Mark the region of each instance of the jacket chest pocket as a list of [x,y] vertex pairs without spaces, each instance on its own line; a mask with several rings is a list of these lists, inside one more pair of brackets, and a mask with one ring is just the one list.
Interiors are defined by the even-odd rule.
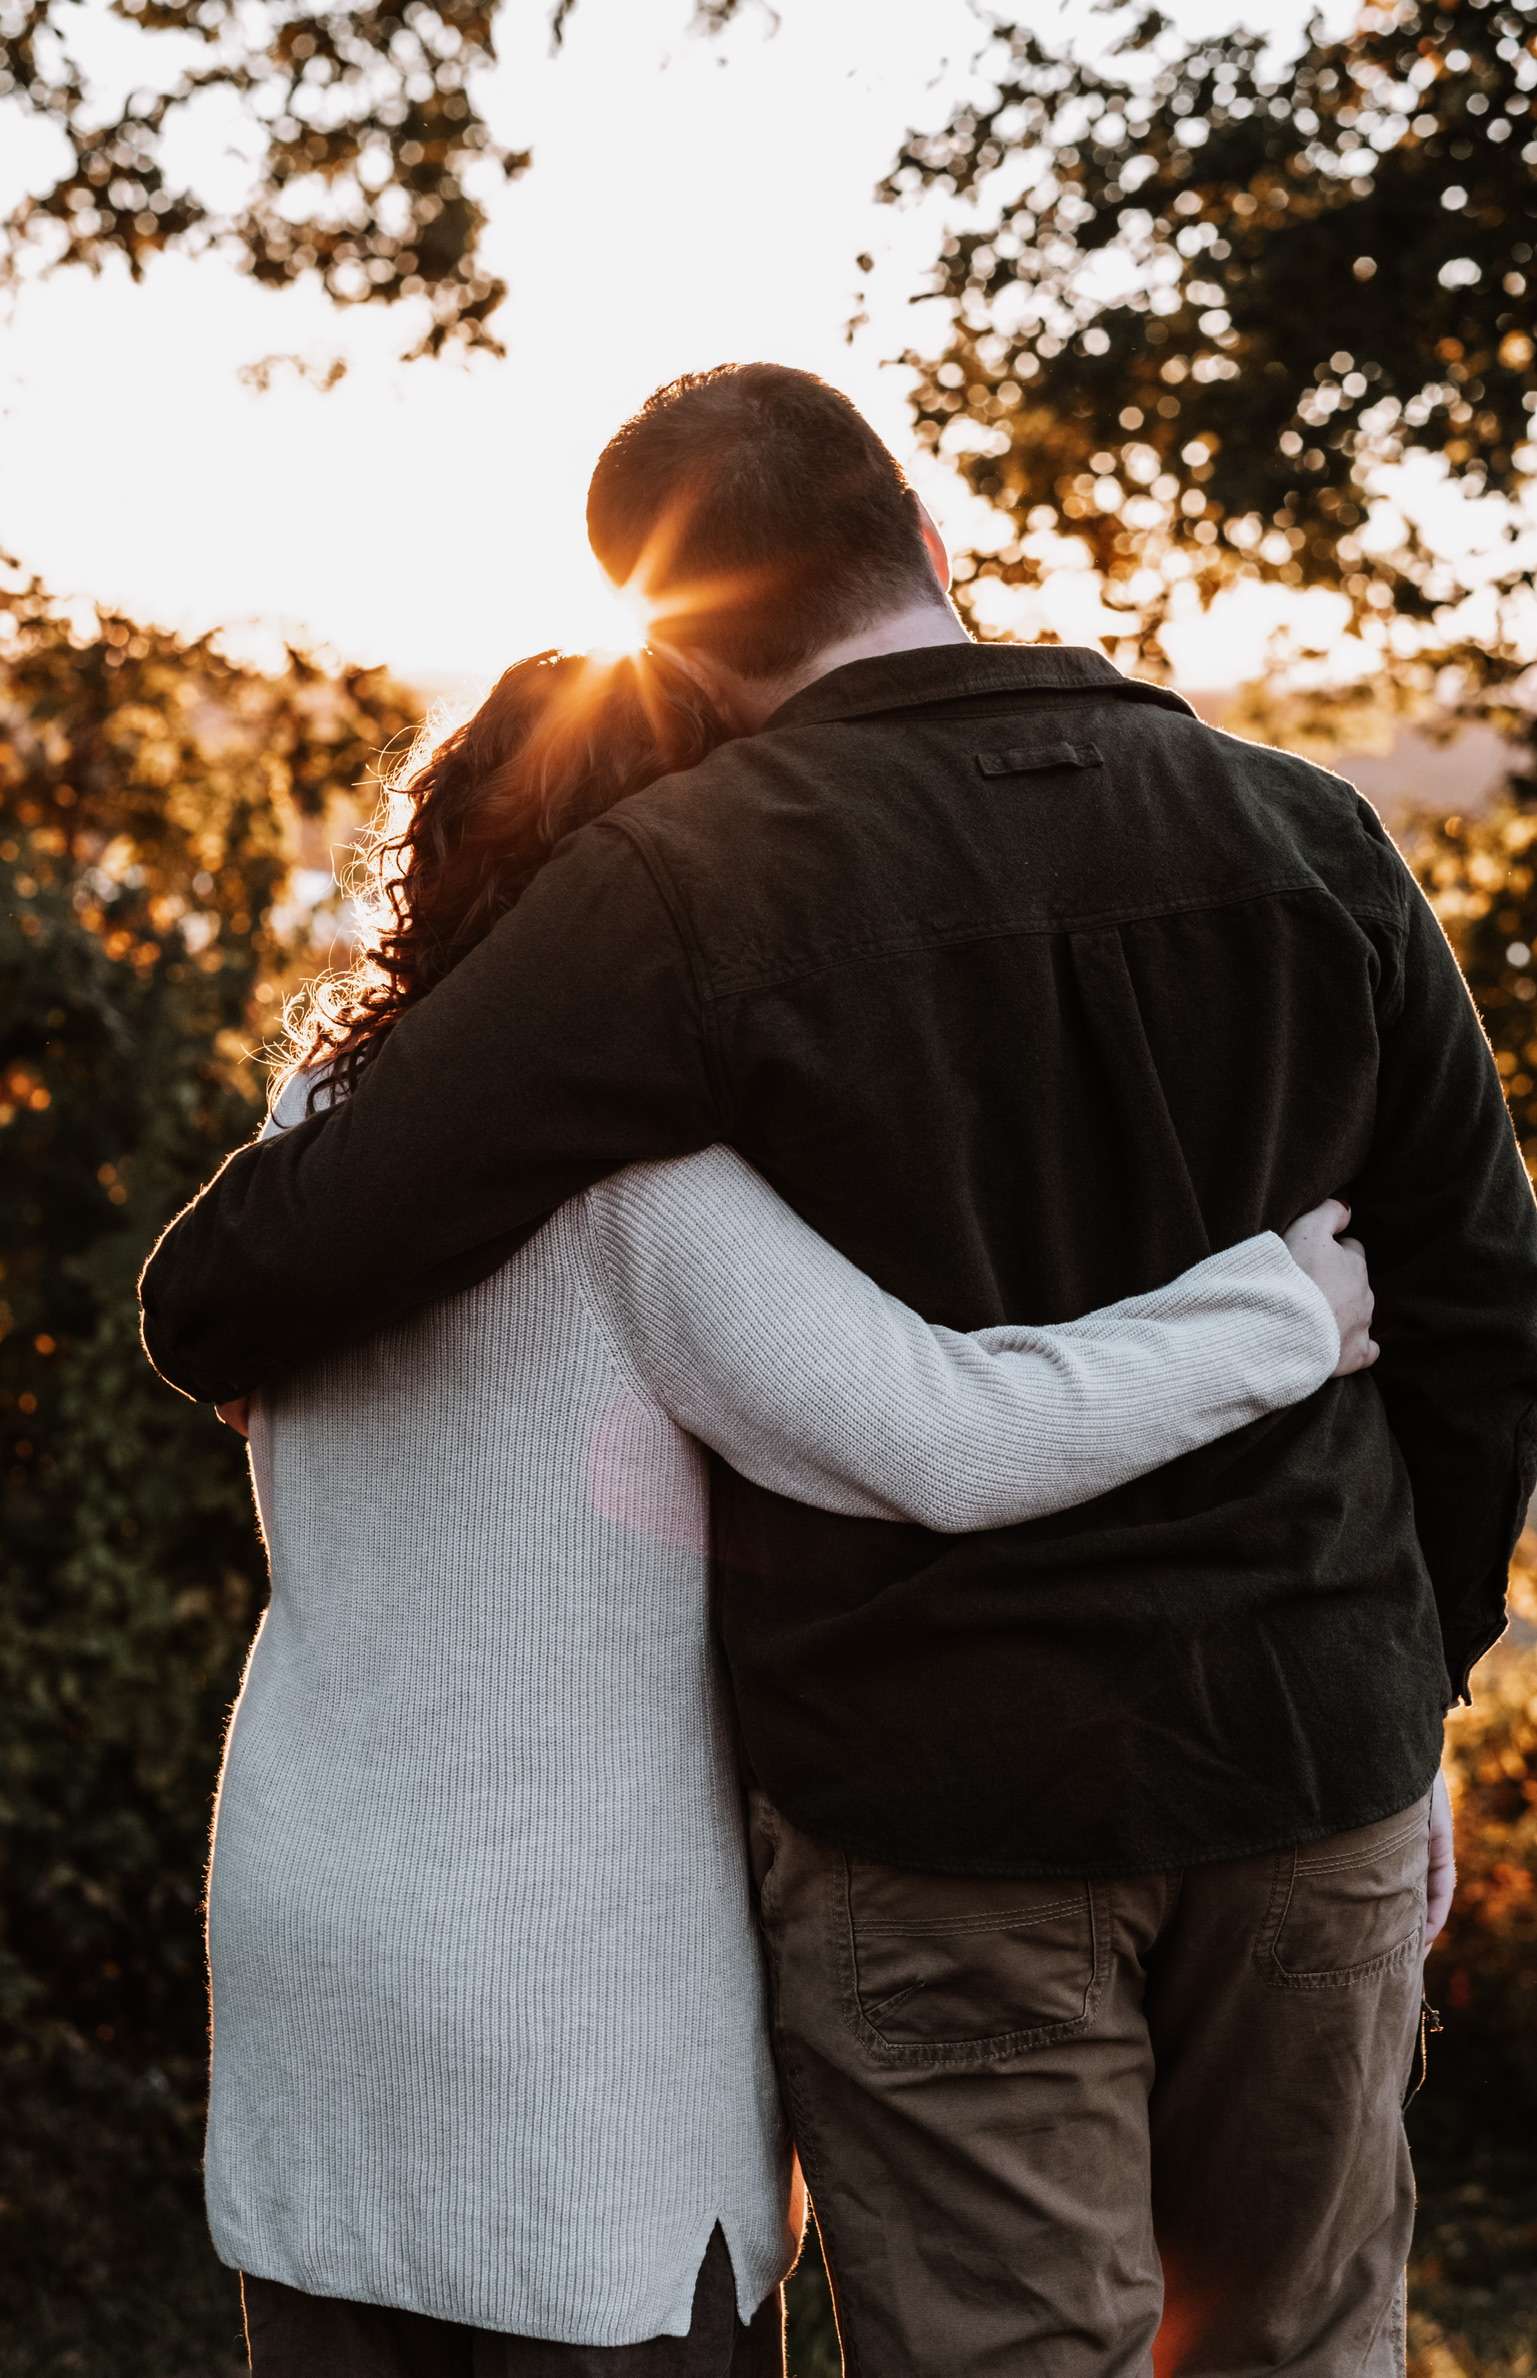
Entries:
[[861,2031],[886,2048],[966,2061],[1019,2052],[1071,2034],[1091,2020],[1101,1984],[1103,1916],[1092,1886],[1080,1881],[1045,1881],[924,1875],[845,1858],[845,1908],[854,2011]]

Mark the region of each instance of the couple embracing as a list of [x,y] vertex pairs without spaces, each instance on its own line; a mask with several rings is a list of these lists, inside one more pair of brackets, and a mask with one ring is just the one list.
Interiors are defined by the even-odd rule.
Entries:
[[973,644],[949,606],[944,548],[893,459],[845,399],[803,373],[751,364],[675,382],[618,431],[593,475],[588,527],[610,576],[644,585],[654,643],[612,664],[547,653],[518,665],[416,775],[363,971],[312,1009],[261,1142],[238,1152],[161,1240],[143,1279],[146,1347],[168,1381],[246,1421],[273,1586],[226,1746],[209,1886],[213,2048],[206,2187],[216,2248],[241,2273],[252,2367],[266,2378],[765,2378],[783,2366],[779,2298],[811,2189],[850,2378],[1387,2378],[1401,2369],[1412,2181],[1400,2112],[1418,2061],[1423,1956],[1452,1891],[1442,1723],[1502,1623],[1507,1562],[1532,1484],[1537,1403],[1537,1226],[1494,1065],[1445,940],[1369,807],[1314,765],[1210,731],[1180,699],[1081,649]]

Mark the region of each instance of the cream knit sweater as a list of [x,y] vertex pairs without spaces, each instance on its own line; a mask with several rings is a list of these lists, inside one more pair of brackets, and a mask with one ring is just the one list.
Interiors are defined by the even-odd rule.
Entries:
[[618,1175],[560,1211],[498,1274],[259,1399],[251,1455],[273,1586],[232,1721],[216,1812],[208,1914],[214,2041],[205,2179],[213,2240],[225,2261],[305,2290],[415,2309],[489,2329],[609,2346],[687,2330],[696,2271],[714,2224],[724,2227],[745,2318],[788,2267],[787,2150],[770,2061],[729,1721],[709,1634],[705,1441],[760,1481],[823,1506],[961,1530],[1024,1518],[1091,1496],[1316,1388],[1339,1348],[1329,1307],[1270,1235],[1208,1260],[1169,1288],[1060,1329],[995,1329],[974,1340],[924,1325],[820,1241],[737,1156],[723,1148]]

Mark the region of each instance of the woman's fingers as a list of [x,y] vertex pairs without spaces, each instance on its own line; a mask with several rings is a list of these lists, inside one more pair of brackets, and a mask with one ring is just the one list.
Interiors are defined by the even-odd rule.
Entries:
[[1349,1236],[1342,1236],[1336,1244],[1351,1257],[1360,1268],[1349,1311],[1348,1326],[1341,1324],[1342,1356],[1348,1352],[1350,1370],[1367,1369],[1376,1360],[1379,1349],[1371,1335],[1375,1306],[1364,1249],[1359,1241]]
[[1343,1234],[1351,1212],[1345,1201],[1332,1197],[1299,1218],[1283,1236],[1294,1261],[1311,1279],[1330,1304],[1339,1334],[1340,1353],[1334,1376],[1344,1376],[1368,1368],[1377,1356],[1371,1332],[1375,1306],[1365,1254],[1359,1241]]

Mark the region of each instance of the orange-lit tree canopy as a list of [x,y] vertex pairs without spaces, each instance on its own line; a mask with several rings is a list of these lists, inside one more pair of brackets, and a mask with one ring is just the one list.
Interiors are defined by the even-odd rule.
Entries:
[[[0,222],[0,280],[22,270],[123,261],[136,278],[158,252],[223,252],[260,283],[277,288],[314,278],[339,305],[425,300],[428,322],[416,354],[458,346],[501,350],[490,322],[507,289],[481,258],[488,209],[499,186],[524,174],[531,154],[496,141],[484,117],[479,86],[494,59],[498,0],[354,0],[318,7],[293,0],[254,10],[237,0],[110,0],[111,15],[147,34],[180,34],[196,46],[193,61],[164,78],[156,44],[142,46],[142,81],[119,106],[99,106],[80,54],[83,13],[65,0],[0,0],[0,98],[36,115],[66,137],[69,154],[60,172]],[[259,134],[255,172],[240,202],[218,206],[169,166],[168,155],[190,109],[213,92],[232,93]],[[694,0],[692,23],[716,31],[740,12],[745,0]],[[578,0],[543,0],[557,45]]]
[[[1028,583],[1038,567],[1022,545],[1027,528],[1053,526],[1085,541],[1134,649],[1157,643],[1171,553],[1205,595],[1243,575],[1341,591],[1361,632],[1380,641],[1385,621],[1434,621],[1465,590],[1408,524],[1369,526],[1380,469],[1413,454],[1437,456],[1468,491],[1514,499],[1531,486],[1537,400],[1532,321],[1537,237],[1537,19],[1529,0],[1370,0],[1348,39],[1327,41],[1316,26],[1294,62],[1268,65],[1262,38],[1238,32],[1183,47],[1157,11],[1146,12],[1106,67],[1059,58],[1024,24],[1002,30],[988,62],[996,87],[934,134],[910,136],[883,190],[890,199],[940,188],[960,201],[930,284],[951,318],[942,353],[918,362],[917,426],[1017,528],[984,573]],[[1526,598],[1520,556],[1492,576],[1499,648]]]

